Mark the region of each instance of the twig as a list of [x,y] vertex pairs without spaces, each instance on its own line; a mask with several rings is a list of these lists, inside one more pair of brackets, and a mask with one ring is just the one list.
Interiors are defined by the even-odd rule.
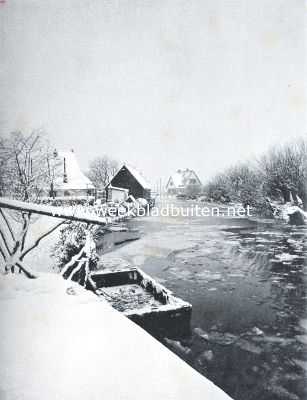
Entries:
[[26,255],[36,247],[37,247],[41,240],[50,234],[54,231],[61,225],[65,223],[67,221],[61,221],[61,222],[57,224],[41,236],[29,247],[24,251],[22,253],[20,257],[20,260],[23,260]]
[[17,263],[16,261],[16,266],[20,267],[19,268],[28,278],[33,279],[37,278],[37,276],[26,268],[24,267],[22,263],[18,261]]
[[7,256],[6,258],[5,252],[2,248],[1,243],[0,246],[0,252],[5,262],[7,261]]
[[8,252],[9,256],[13,255],[12,254],[10,247],[9,247],[7,239],[4,233],[0,227],[0,236],[1,236],[5,247],[7,252]]
[[12,228],[3,210],[0,207],[0,213],[7,226],[8,229],[11,235],[13,240],[15,241],[15,236],[13,232]]
[[69,268],[73,266],[76,261],[82,256],[83,252],[85,252],[85,248],[83,246],[82,248],[77,255],[73,256],[69,262],[64,266],[61,272],[61,275],[64,276],[67,272]]
[[21,244],[21,251],[25,250],[24,249],[25,242],[27,234],[30,221],[31,215],[31,213],[22,213],[22,217],[24,221],[22,233]]
[[90,271],[89,268],[89,259],[87,256],[85,263],[85,273],[84,286],[85,288],[88,280],[88,279]]
[[67,279],[70,280],[72,280],[73,276],[78,272],[80,271],[86,261],[85,259],[80,259],[82,260],[78,260],[78,262],[77,266],[73,269],[71,273]]

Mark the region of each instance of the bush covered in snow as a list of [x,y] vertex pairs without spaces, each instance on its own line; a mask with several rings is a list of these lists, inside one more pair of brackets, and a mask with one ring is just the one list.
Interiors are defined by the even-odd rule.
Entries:
[[80,197],[68,196],[66,197],[58,197],[54,198],[50,197],[43,197],[36,199],[35,203],[39,204],[55,206],[63,207],[64,206],[70,207],[75,206],[86,206],[84,207],[92,206],[94,203],[94,198],[93,196],[89,197],[83,196],[85,197]]
[[[61,271],[65,265],[70,262],[72,258],[78,254],[86,244],[86,240],[88,229],[86,223],[71,222],[63,227],[60,232],[59,239],[53,248],[51,254],[55,261],[55,268],[57,268]],[[97,263],[99,258],[94,247],[90,250],[89,265],[89,269],[94,271],[97,267]]]
[[307,209],[307,141],[302,139],[272,148],[257,160],[247,163],[240,163],[223,171],[211,179],[204,189],[205,194],[208,200],[225,203],[226,202],[239,202],[245,207],[248,205],[254,208],[257,214],[269,217],[275,215],[268,198],[276,202],[285,203],[290,202],[297,206]]
[[139,198],[138,197],[137,202],[140,208],[141,207],[146,208],[148,204],[148,202],[146,199],[142,198]]

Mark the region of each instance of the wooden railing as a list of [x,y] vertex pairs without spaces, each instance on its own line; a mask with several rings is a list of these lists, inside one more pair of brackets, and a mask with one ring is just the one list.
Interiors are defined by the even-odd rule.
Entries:
[[[112,223],[124,219],[125,215],[118,217],[101,217],[98,215],[93,215],[93,209],[90,214],[86,209],[79,206],[75,208],[71,207],[58,207],[31,203],[3,198],[0,198],[0,254],[4,261],[4,268],[5,272],[14,272],[17,270],[21,271],[30,278],[36,278],[36,273],[24,265],[24,259],[26,255],[39,245],[40,241],[53,232],[60,226],[68,221],[82,222],[87,223],[87,234],[85,246],[82,249],[62,270],[62,275],[67,278],[72,278],[75,273],[81,268],[85,268],[85,273],[88,274],[88,257],[94,242],[91,233],[91,227],[93,224],[105,226]],[[26,247],[26,238],[30,225],[30,221],[32,214],[37,214],[59,219],[62,221],[57,221],[55,225],[44,232],[30,245]],[[11,210],[20,212],[22,224],[20,231],[16,233],[12,226],[10,218],[4,210]],[[128,212],[125,216],[129,216]]]

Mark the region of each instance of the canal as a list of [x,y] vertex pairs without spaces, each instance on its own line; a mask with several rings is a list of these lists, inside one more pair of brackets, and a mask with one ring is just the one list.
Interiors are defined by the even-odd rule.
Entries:
[[[303,227],[291,227],[281,222],[217,216],[203,217],[148,217],[132,219],[127,224],[130,229],[140,231],[141,239],[112,247],[109,240],[102,259],[105,265],[128,265],[138,266],[180,297],[190,302],[193,307],[191,333],[188,337],[160,338],[163,343],[197,370],[215,383],[236,400],[302,400],[306,398],[307,334],[306,291],[307,263],[307,229]],[[191,206],[191,203],[177,203],[181,206]]]

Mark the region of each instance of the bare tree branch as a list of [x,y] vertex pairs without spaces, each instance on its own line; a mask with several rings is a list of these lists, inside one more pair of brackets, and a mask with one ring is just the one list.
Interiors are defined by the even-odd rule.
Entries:
[[9,245],[8,242],[7,238],[5,234],[1,228],[0,226],[0,235],[4,244],[6,250],[10,257],[12,254],[12,250],[11,250]]
[[32,198],[37,198],[38,193],[48,188],[50,181],[50,171],[46,161],[50,156],[48,149],[48,143],[40,131],[33,131],[30,135],[26,136],[19,132],[14,132],[8,137],[3,139],[0,143],[1,188],[1,191],[8,196],[25,200]]
[[21,251],[25,250],[24,249],[25,242],[28,230],[28,227],[30,223],[31,213],[22,213],[22,217],[24,221],[23,228],[23,232],[21,240]]
[[43,239],[47,236],[53,232],[60,226],[66,223],[66,221],[60,221],[62,222],[58,223],[42,235],[30,246],[24,251],[21,253],[20,260],[23,260],[26,255],[35,248],[36,248],[41,241]]
[[76,273],[78,273],[82,268],[84,264],[85,262],[86,264],[86,260],[87,259],[83,258],[77,261],[77,265],[72,271],[67,279],[69,280],[73,280],[72,279]]
[[17,262],[16,264],[20,269],[28,278],[33,279],[37,278],[37,277],[32,271],[25,267],[23,265],[21,262]]
[[5,262],[7,261],[7,257],[5,253],[5,251],[2,247],[2,245],[0,242],[0,252]]
[[13,240],[15,241],[15,236],[14,234],[11,226],[8,219],[5,214],[3,210],[0,207],[0,213],[2,217],[5,222],[10,233]]
[[90,162],[89,170],[87,174],[88,176],[97,188],[102,189],[108,184],[110,180],[114,175],[118,167],[118,163],[114,160],[105,155],[105,156],[95,158],[95,159]]
[[70,261],[65,265],[61,272],[61,275],[64,276],[74,264],[79,259],[80,259],[83,254],[84,252],[85,254],[85,245],[79,252],[79,253],[72,257]]

